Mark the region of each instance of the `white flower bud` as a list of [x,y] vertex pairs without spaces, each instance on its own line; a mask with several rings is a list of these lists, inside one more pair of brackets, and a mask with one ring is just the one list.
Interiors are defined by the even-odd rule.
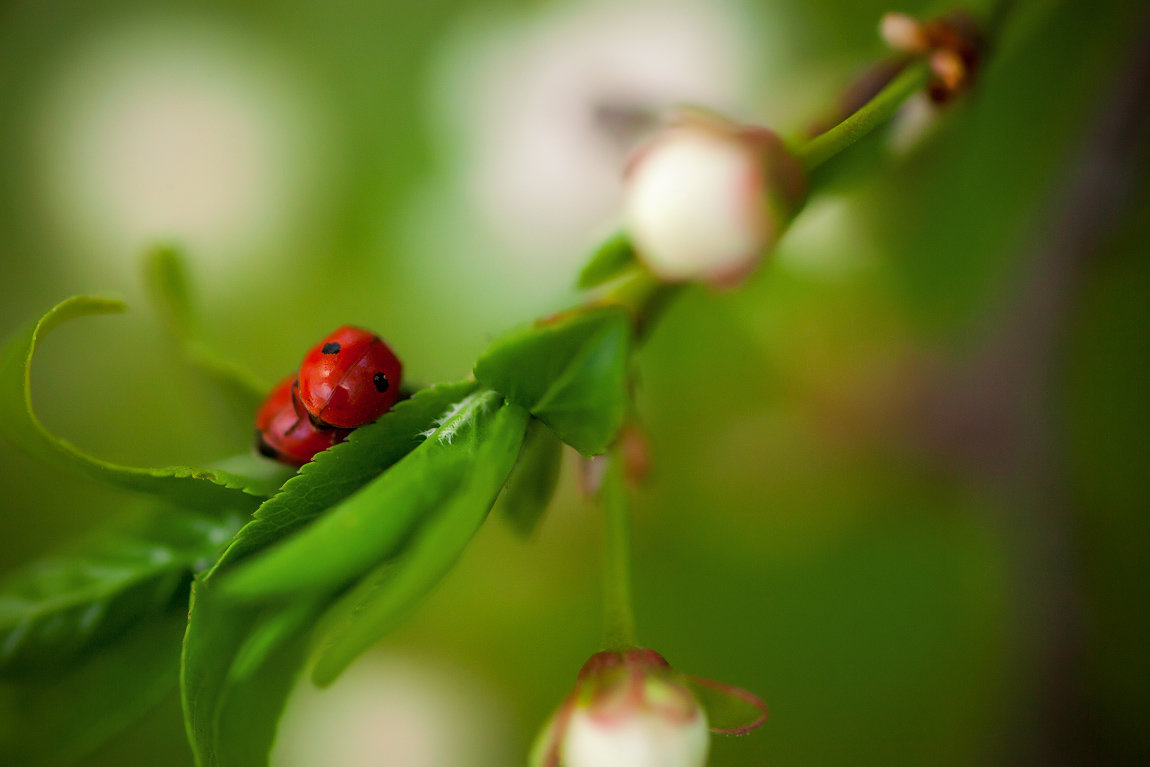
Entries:
[[734,284],[750,273],[778,238],[801,203],[805,184],[801,167],[776,135],[766,129],[742,126],[702,113],[684,113],[636,154],[625,173],[624,225],[639,256],[652,272],[666,281],[704,280],[717,284]]
[[668,685],[659,681],[650,681],[646,686],[649,694],[657,696],[687,696],[690,706],[685,714],[680,711],[673,712],[649,704],[649,700],[637,701],[630,707],[616,712],[605,713],[592,707],[577,706],[571,716],[562,745],[562,767],[704,767],[708,756],[710,737],[705,714],[684,687]]
[[646,648],[620,652],[602,652],[595,655],[584,665],[574,690],[541,734],[531,760],[532,767],[704,767],[709,750],[710,738],[707,715],[686,684],[686,677],[671,668],[658,653]]

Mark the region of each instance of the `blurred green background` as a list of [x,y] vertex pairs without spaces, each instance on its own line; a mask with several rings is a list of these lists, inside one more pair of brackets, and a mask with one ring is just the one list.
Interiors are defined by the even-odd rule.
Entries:
[[[714,741],[712,765],[1133,763],[1150,756],[1146,547],[1150,454],[1145,397],[1150,388],[1150,200],[1144,151],[1147,35],[1143,2],[1020,2],[976,91],[919,150],[899,160],[860,150],[839,169],[764,269],[733,294],[692,290],[673,306],[641,355],[639,404],[656,465],[636,507],[635,591],[641,637],[681,669],[753,689],[771,705],[771,721],[750,737]],[[249,449],[250,426],[178,363],[143,301],[139,254],[160,237],[186,244],[208,328],[229,354],[273,382],[331,327],[348,322],[375,328],[398,350],[413,383],[464,378],[476,354],[504,328],[571,304],[578,261],[613,223],[620,168],[644,115],[678,101],[702,102],[791,134],[822,113],[849,79],[883,52],[875,24],[889,4],[872,0],[677,0],[673,2],[186,2],[10,0],[0,6],[0,325],[5,334],[71,293],[114,292],[132,303],[130,315],[74,323],[54,333],[33,371],[37,405],[49,427],[102,457],[144,465],[205,462]],[[598,648],[598,518],[579,501],[570,460],[559,498],[535,540],[525,543],[494,522],[419,614],[325,695],[302,689],[287,712],[277,765],[476,767],[515,764],[585,658]],[[115,513],[131,497],[55,472],[1,443],[0,570],[17,567]],[[85,764],[190,764],[175,697]],[[1105,132],[1115,111],[1141,130]],[[929,13],[941,6],[909,1],[898,10]]]

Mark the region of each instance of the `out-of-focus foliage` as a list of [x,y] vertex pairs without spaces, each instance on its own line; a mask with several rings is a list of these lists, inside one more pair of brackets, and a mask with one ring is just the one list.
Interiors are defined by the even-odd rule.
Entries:
[[[678,667],[754,690],[768,702],[772,720],[752,737],[714,742],[712,765],[963,764],[1020,760],[1014,749],[1034,710],[1033,648],[1045,629],[1026,621],[1025,586],[1042,579],[1028,543],[1046,527],[1017,528],[1015,509],[1040,502],[983,465],[970,465],[925,438],[911,412],[940,369],[972,358],[1002,322],[1029,264],[1022,259],[1046,208],[1063,190],[1066,169],[1136,41],[1141,2],[1021,2],[972,99],[956,107],[930,142],[903,160],[843,169],[829,197],[814,201],[755,279],[733,294],[691,291],[669,309],[640,356],[638,397],[655,468],[636,498],[635,595],[640,636]],[[175,118],[228,145],[261,108],[311,137],[266,166],[224,160],[246,198],[290,213],[272,217],[274,232],[203,250],[189,234],[189,276],[200,288],[204,335],[266,381],[290,371],[313,338],[342,323],[362,324],[384,334],[417,381],[458,380],[481,350],[508,327],[570,304],[572,294],[484,281],[505,248],[481,223],[482,192],[427,188],[427,178],[468,179],[461,146],[445,146],[435,104],[460,95],[436,90],[466,41],[487,35],[506,50],[525,27],[580,3],[487,2],[219,4],[18,0],[0,10],[0,329],[6,335],[68,294],[112,290],[143,307],[138,258],[151,241],[111,247],[66,207],[51,176],[72,139],[105,158],[131,157],[149,134],[149,113],[122,91],[96,108],[94,125],[56,120],[60,106],[110,92],[99,65],[159,30],[164,41],[141,58],[164,94],[173,50],[184,66],[207,70]],[[1140,427],[1150,368],[1145,174],[1140,196],[1078,276],[1048,379],[1056,395],[1044,416],[1061,450],[1062,499],[1072,515],[1072,557],[1058,565],[1073,574],[1083,643],[1071,666],[1098,756],[1133,762],[1146,753],[1146,590],[1147,431]],[[505,753],[521,754],[598,640],[598,519],[583,506],[568,462],[550,512],[527,543],[499,525],[487,525],[440,589],[380,650],[442,667],[486,691],[473,719],[502,716]],[[38,353],[33,375],[38,412],[49,429],[94,454],[129,465],[205,465],[250,448],[251,426],[188,370],[154,317],[135,311],[115,323],[67,323]],[[750,1],[703,4],[733,17],[759,55],[741,115],[791,133],[818,115],[848,79],[882,51],[874,26],[889,4],[870,0]],[[133,496],[58,473],[0,442],[0,568],[11,571],[116,514]],[[88,765],[191,764],[178,707],[170,699],[141,724],[84,761]],[[587,63],[587,77],[603,90],[555,89],[555,112],[613,150],[612,133],[641,112],[615,108],[633,94],[610,91],[628,73]],[[151,667],[179,638],[174,624],[140,636],[129,675],[111,674],[147,704],[175,682]],[[100,701],[76,686],[77,708],[99,729]],[[531,43],[542,62],[564,42],[561,32]],[[265,101],[234,96],[269,81],[284,87]],[[651,20],[700,3],[649,3]],[[54,745],[50,734],[30,731],[21,743],[39,751]],[[578,275],[568,262],[551,284],[571,285]],[[213,100],[232,75],[250,84]],[[270,216],[264,206],[227,222]],[[101,176],[88,186],[121,195]],[[135,116],[119,134],[115,115]],[[554,250],[577,249],[565,234]],[[21,724],[0,716],[0,733]]]
[[161,612],[185,596],[180,586],[187,584],[190,574],[214,559],[241,522],[238,514],[225,521],[183,509],[148,506],[51,556],[7,576],[0,585],[0,674],[19,676],[40,669],[67,666],[73,658],[95,644],[129,630],[141,616]]
[[[82,763],[90,751],[106,741],[109,732],[120,732],[137,722],[175,689],[178,670],[169,660],[178,650],[180,637],[185,625],[185,610],[177,608],[138,622],[124,640],[94,650],[75,665],[14,680],[0,682],[0,712],[3,724],[0,728],[0,751],[10,763],[30,766]],[[115,691],[116,705],[109,705],[109,692]]]

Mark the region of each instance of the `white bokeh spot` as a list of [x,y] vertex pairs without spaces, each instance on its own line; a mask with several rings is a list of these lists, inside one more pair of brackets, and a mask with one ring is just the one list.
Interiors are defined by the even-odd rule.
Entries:
[[[445,39],[432,68],[430,125],[441,170],[400,217],[401,252],[426,273],[412,278],[454,282],[481,301],[489,297],[487,312],[515,317],[552,303],[571,286],[578,265],[599,238],[619,223],[623,170],[629,154],[666,110],[683,103],[705,104],[736,115],[755,112],[764,41],[754,36],[751,11],[741,0],[642,0],[630,3],[586,0],[558,4],[521,16],[473,17]],[[422,253],[435,253],[436,259],[417,259]],[[526,305],[508,299],[520,296]]]
[[292,695],[278,729],[278,737],[271,756],[270,767],[382,767],[444,767],[450,764],[471,767],[503,767],[514,762],[514,743],[505,709],[491,690],[446,665],[440,665],[416,658],[369,652],[350,667],[330,688],[320,691],[304,678]]
[[97,38],[75,50],[60,63],[35,124],[44,184],[46,213],[60,235],[88,259],[136,267],[141,249],[160,239],[174,239],[189,246],[194,259],[233,267],[287,235],[300,209],[324,180],[322,113],[302,79],[284,60],[251,40],[210,27],[182,22],[131,26]]

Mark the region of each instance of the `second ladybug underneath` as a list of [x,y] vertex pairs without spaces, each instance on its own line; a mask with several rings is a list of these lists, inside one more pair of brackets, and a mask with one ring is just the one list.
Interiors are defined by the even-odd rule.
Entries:
[[344,440],[354,428],[373,422],[390,409],[400,396],[403,365],[385,342],[373,333],[353,326],[342,326],[323,339],[307,353],[296,376],[289,376],[278,384],[261,406],[256,416],[257,448],[265,455],[293,465],[301,465],[311,460],[315,454]]
[[331,429],[317,429],[311,422],[299,401],[297,380],[294,375],[286,378],[277,385],[258,410],[255,423],[257,430],[257,450],[263,455],[294,466],[301,466],[311,460],[318,453],[346,439],[351,430]]

